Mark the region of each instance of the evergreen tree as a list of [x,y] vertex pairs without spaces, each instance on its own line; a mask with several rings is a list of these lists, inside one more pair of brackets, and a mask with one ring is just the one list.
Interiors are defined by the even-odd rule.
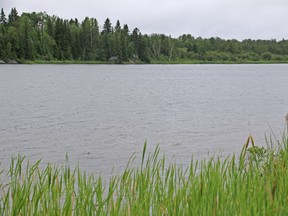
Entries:
[[134,47],[134,56],[135,58],[140,60],[146,63],[149,63],[150,61],[148,52],[147,39],[148,38],[143,37],[141,33],[138,28],[135,28],[132,33],[132,39]]
[[0,20],[0,24],[5,25],[7,22],[6,16],[4,12],[3,8],[1,8]]
[[113,31],[111,22],[110,22],[109,18],[107,18],[104,23],[103,29],[101,33],[101,49],[100,58],[105,61],[106,61],[111,57],[113,56],[112,47],[112,31]]
[[55,57],[60,60],[64,60],[68,59],[68,60],[72,58],[70,42],[71,42],[71,36],[69,26],[69,22],[66,20],[62,20],[64,19],[57,18],[55,25],[54,38],[57,46],[54,55]]
[[4,12],[3,8],[1,9],[0,20],[0,59],[4,59],[5,57],[5,53],[7,41],[7,33],[6,35],[7,29],[7,21],[6,16]]
[[121,31],[121,27],[120,22],[121,21],[117,20],[115,28],[115,32],[119,33]]
[[107,18],[104,23],[102,34],[105,35],[110,35],[108,34],[112,33],[112,25],[109,18]]
[[138,28],[136,28],[132,31],[132,35],[131,35],[134,51],[134,58],[138,59],[139,57],[138,53],[140,48],[140,36],[139,34],[140,32]]
[[129,34],[129,28],[127,24],[126,23],[123,27],[123,32],[126,33],[124,34],[128,36]]
[[19,18],[18,13],[15,7],[13,9],[12,7],[10,14],[8,16],[8,24],[11,26],[16,26],[18,24],[18,20]]

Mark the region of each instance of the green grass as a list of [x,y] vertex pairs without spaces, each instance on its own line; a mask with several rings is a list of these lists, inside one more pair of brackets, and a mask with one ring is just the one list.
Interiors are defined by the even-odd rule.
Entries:
[[113,176],[105,183],[102,178],[87,174],[79,168],[71,169],[68,165],[58,166],[50,164],[43,167],[40,160],[32,165],[21,156],[12,159],[10,169],[6,172],[2,172],[1,179],[7,179],[0,183],[0,215],[111,215],[252,215],[288,215],[288,139],[284,137],[282,143],[277,143],[273,149],[270,144],[267,148],[255,146],[251,135],[239,156],[232,155],[224,160],[216,157],[200,160],[191,160],[190,166],[186,167],[172,163],[167,163],[165,156],[161,156],[159,146],[149,155],[146,151],[147,144],[144,144],[141,163],[138,167],[133,165],[133,156],[129,161],[127,167],[122,174]]
[[234,60],[236,61],[228,60],[214,60],[210,61],[206,60],[194,60],[186,59],[170,60],[157,60],[153,59],[155,60],[151,60],[151,64],[287,64],[288,62],[283,60],[282,61],[270,60],[271,61],[263,60],[259,60],[255,61],[251,60]]
[[[234,60],[236,61],[229,60],[225,61],[221,60],[215,60],[211,61],[205,60],[194,60],[188,59],[168,60],[161,60],[151,59],[151,62],[147,64],[287,64],[288,62],[284,60],[280,61],[274,60],[259,60],[255,61],[249,60]],[[44,60],[20,60],[22,59],[16,61],[21,64],[113,64],[113,63],[106,61],[94,61],[74,60]],[[128,62],[124,62],[121,64],[146,64],[140,61],[130,61]]]
[[87,61],[71,60],[62,60],[64,61],[58,60],[49,60],[51,61],[43,60],[37,60],[31,61],[27,60],[23,60],[21,61],[20,59],[19,63],[24,64],[109,64],[109,62],[101,61]]

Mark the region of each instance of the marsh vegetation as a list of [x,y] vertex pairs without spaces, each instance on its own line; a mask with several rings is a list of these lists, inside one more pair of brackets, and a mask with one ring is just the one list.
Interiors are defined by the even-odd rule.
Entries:
[[287,169],[288,161],[288,140],[286,135],[281,141],[271,142],[266,148],[256,146],[251,135],[243,147],[241,154],[237,155],[232,155],[224,159],[215,156],[208,159],[198,160],[191,159],[190,165],[185,167],[167,160],[161,153],[159,145],[151,154],[146,152],[147,143],[144,146],[140,166],[134,166],[134,156],[131,157],[126,168],[122,174],[113,176],[106,182],[102,177],[91,174],[87,174],[78,167],[74,169],[65,164],[61,167],[51,164],[43,166],[40,161],[32,164],[22,156],[12,159],[10,169],[1,173],[1,179],[7,179],[1,183],[0,215],[7,215],[287,215],[288,187],[287,183],[288,173]]

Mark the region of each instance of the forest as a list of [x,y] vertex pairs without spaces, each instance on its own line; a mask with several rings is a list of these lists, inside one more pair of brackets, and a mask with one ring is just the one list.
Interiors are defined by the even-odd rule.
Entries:
[[225,40],[218,37],[205,38],[199,37],[195,38],[190,34],[184,34],[177,38],[161,34],[142,34],[138,28],[130,30],[127,24],[121,25],[119,19],[114,25],[107,17],[101,30],[96,18],[86,17],[81,23],[77,18],[68,20],[59,17],[55,15],[51,16],[44,12],[23,13],[19,15],[16,8],[12,8],[10,12],[6,14],[2,7],[0,17],[0,59],[2,63],[11,61],[12,60],[20,63],[47,62],[78,62],[107,63],[112,61],[115,63],[283,63],[288,62],[288,40],[284,39],[278,41],[274,39],[268,40],[257,40],[247,39],[240,41],[233,39]]

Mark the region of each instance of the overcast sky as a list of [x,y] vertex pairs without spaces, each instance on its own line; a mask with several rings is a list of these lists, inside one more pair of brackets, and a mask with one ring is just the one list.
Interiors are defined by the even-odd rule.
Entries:
[[127,23],[131,31],[137,26],[143,34],[162,33],[176,37],[185,34],[190,34],[195,37],[200,36],[204,38],[214,37],[218,37],[226,39],[236,39],[240,40],[248,38],[257,39],[275,39],[280,40],[284,38],[288,40],[288,0],[101,0],[45,0],[0,0],[0,7],[4,9],[7,16],[9,14],[12,7],[16,7],[19,13],[26,12],[46,12],[50,15],[56,15],[64,19],[77,18],[80,22],[87,16],[96,18],[101,27],[108,16],[114,26],[118,18],[122,25]]

